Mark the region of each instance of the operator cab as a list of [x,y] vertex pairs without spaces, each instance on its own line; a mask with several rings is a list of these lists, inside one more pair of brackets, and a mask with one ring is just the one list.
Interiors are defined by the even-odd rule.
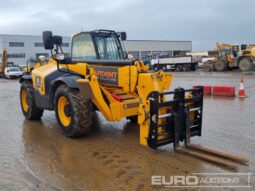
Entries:
[[107,30],[94,30],[96,31],[86,32],[82,32],[77,34],[73,36],[72,41],[72,61],[104,60],[124,60],[125,58],[124,52],[121,45],[120,40],[126,40],[126,34],[125,32],[117,33],[113,31]]
[[53,35],[51,31],[43,31],[43,40],[44,48],[51,51],[52,59],[59,61],[56,63],[69,64],[80,63],[99,64],[111,66],[122,66],[131,65],[133,62],[133,60],[127,60],[127,55],[124,53],[120,39],[121,40],[126,40],[126,32],[117,32],[109,30],[94,30],[96,31],[85,32],[81,32],[73,36],[72,43],[71,58],[65,58],[61,45],[62,45],[62,37],[60,36]]

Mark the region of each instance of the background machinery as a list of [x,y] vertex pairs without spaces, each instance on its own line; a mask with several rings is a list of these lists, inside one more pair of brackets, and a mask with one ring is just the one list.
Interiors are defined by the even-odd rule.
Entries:
[[238,45],[224,44],[217,42],[216,45],[216,49],[218,53],[214,60],[215,61],[209,61],[204,64],[204,70],[207,71],[214,71],[212,70],[221,71],[225,71],[229,69],[236,68],[240,67],[238,68],[242,71],[250,71],[254,69],[255,47],[255,46],[251,45]]
[[156,54],[152,55],[147,55],[145,59],[145,63],[148,64],[149,64],[151,70],[152,69],[158,71],[158,70],[169,71],[195,71],[198,64],[198,62],[194,62],[193,58],[191,55],[187,55],[171,56],[167,54]]
[[[42,117],[44,110],[55,110],[56,117],[61,130],[68,137],[74,137],[81,136],[89,132],[93,126],[93,117],[95,110],[99,110],[108,121],[117,121],[125,117],[129,118],[134,122],[138,122],[140,129],[140,144],[155,149],[161,146],[173,143],[175,151],[185,153],[212,162],[230,167],[236,167],[237,164],[226,159],[242,162],[247,162],[247,160],[242,158],[215,151],[196,145],[190,143],[190,137],[197,136],[201,136],[202,128],[203,100],[203,88],[188,89],[178,88],[172,91],[169,91],[172,79],[172,75],[163,71],[149,72],[149,67],[139,60],[124,60],[124,53],[119,38],[126,40],[126,32],[117,33],[109,30],[96,30],[89,32],[82,32],[73,36],[72,41],[72,49],[71,58],[64,58],[63,53],[61,48],[62,40],[61,36],[53,36],[51,31],[47,31],[43,32],[43,37],[44,47],[52,52],[52,57],[47,64],[41,66],[34,69],[31,74],[24,75],[20,81],[21,83],[20,96],[21,106],[24,116],[29,120],[38,120]],[[185,147],[180,147],[180,141],[185,141]]]
[[12,68],[16,67],[13,62],[8,62],[7,50],[4,48],[2,54],[2,63],[0,65],[0,77],[5,77],[5,74],[6,68]]
[[2,62],[0,68],[0,77],[4,77],[4,73],[5,69],[7,66],[7,50],[5,49],[3,49],[2,58]]

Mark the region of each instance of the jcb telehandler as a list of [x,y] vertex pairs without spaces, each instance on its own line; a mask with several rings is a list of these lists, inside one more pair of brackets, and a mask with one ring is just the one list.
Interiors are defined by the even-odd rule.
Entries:
[[[190,137],[195,136],[201,136],[202,124],[203,102],[203,88],[189,89],[178,88],[173,91],[168,91],[172,80],[172,75],[162,71],[154,72],[150,72],[147,65],[138,60],[126,60],[120,40],[126,40],[126,32],[117,33],[109,30],[96,30],[89,32],[82,32],[77,34],[72,37],[72,47],[71,58],[64,58],[61,47],[62,41],[62,37],[58,36],[53,36],[51,31],[47,31],[43,32],[43,40],[45,49],[50,50],[52,54],[52,57],[47,64],[34,69],[30,75],[24,75],[20,81],[21,83],[20,97],[22,110],[27,120],[39,120],[42,116],[44,110],[55,110],[56,117],[59,125],[64,134],[68,137],[74,137],[81,136],[89,132],[92,127],[94,111],[99,109],[108,121],[117,121],[125,117],[129,118],[140,125],[140,144],[156,149],[161,146],[171,143],[174,143],[175,150],[190,154],[196,157],[201,158],[216,163],[235,168],[238,164],[222,159],[222,158],[234,160],[238,162],[247,162],[247,160],[242,158],[215,151],[196,145],[190,144]],[[185,141],[185,147],[179,147],[179,141]],[[172,96],[172,100],[166,99]]]

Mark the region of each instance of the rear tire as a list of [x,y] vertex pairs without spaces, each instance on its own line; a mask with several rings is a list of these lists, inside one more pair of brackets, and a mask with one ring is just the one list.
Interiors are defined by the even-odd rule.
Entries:
[[[80,94],[79,90],[71,89],[64,85],[60,85],[56,91],[54,103],[55,107],[55,112],[58,123],[63,133],[68,137],[77,137],[82,136],[88,133],[91,129],[93,125],[93,121],[94,111],[92,103],[90,99],[83,99],[81,94]],[[66,103],[65,101],[61,100],[66,100]],[[62,105],[64,102],[64,106]]]
[[254,66],[251,60],[247,58],[243,58],[239,63],[239,69],[242,71],[251,71],[254,67]]
[[183,66],[181,65],[177,65],[175,69],[175,71],[183,71]]
[[183,66],[183,70],[186,71],[191,71],[192,66],[190,65],[192,64],[184,64]]
[[223,71],[227,70],[227,63],[223,60],[218,60],[215,64],[215,70],[219,72],[223,72]]
[[34,89],[32,84],[33,83],[28,81],[24,81],[21,83],[20,94],[20,102],[22,111],[24,115],[27,120],[40,120],[43,115],[44,110],[37,107],[35,100],[34,93]]

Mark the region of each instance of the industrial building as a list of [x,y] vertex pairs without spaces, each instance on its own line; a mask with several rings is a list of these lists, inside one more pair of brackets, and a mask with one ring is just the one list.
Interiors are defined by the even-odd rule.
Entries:
[[167,41],[149,40],[125,40],[127,41],[123,41],[124,46],[128,54],[132,54],[134,58],[145,60],[143,59],[150,53],[154,54],[159,53],[169,54],[171,56],[176,56],[183,53],[190,52],[192,51],[192,42],[190,41]]
[[[8,62],[13,62],[13,63],[18,65],[22,65],[26,64],[29,59],[36,60],[40,55],[44,55],[48,58],[49,58],[50,52],[49,50],[45,50],[43,46],[42,37],[43,36],[22,35],[12,35],[2,34],[4,35],[0,35],[0,58],[2,55],[2,51],[5,47],[7,50]],[[63,51],[67,53],[70,53],[70,38],[68,37],[63,37]],[[2,62],[1,59],[0,62]]]
[[[36,60],[41,55],[45,55],[48,59],[50,55],[50,51],[44,49],[42,40],[42,36],[26,35],[14,35],[2,34],[0,37],[0,56],[1,58],[1,53],[4,48],[8,49],[7,50],[8,56],[8,62],[12,62],[18,65],[22,65],[26,64],[28,60]],[[166,53],[173,56],[186,52],[192,52],[192,41],[168,41],[146,40],[127,40],[123,42],[124,49],[128,54],[132,54],[134,58],[140,59],[144,59],[147,54],[152,53]],[[63,37],[63,50],[66,54],[66,56],[69,56],[71,51],[71,41],[70,37]]]

